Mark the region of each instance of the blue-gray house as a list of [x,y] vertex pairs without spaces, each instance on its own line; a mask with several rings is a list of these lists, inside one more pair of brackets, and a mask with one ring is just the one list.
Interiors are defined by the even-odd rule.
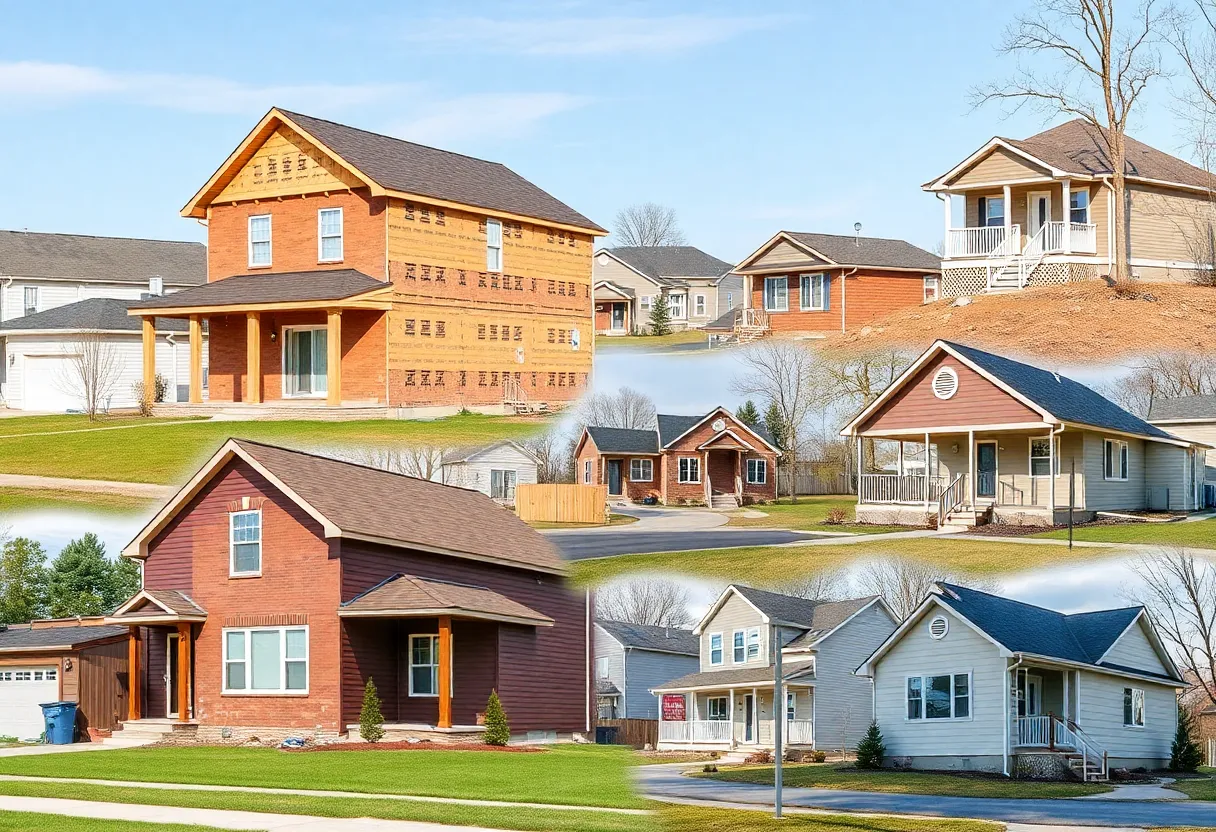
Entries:
[[599,619],[595,623],[594,641],[597,705],[599,719],[658,719],[658,698],[650,691],[671,680],[696,671],[699,665],[699,640],[691,631],[677,628],[633,624]]

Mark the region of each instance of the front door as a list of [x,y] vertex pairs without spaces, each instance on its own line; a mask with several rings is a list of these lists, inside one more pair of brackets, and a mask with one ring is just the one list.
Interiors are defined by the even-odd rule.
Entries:
[[1024,670],[1019,670],[1017,674],[1018,680],[1017,692],[1018,706],[1018,717],[1025,717],[1042,715],[1042,677],[1031,674]]
[[626,305],[622,303],[615,303],[612,305],[611,318],[611,329],[614,331],[622,331],[625,327],[625,321]]
[[997,442],[992,441],[977,442],[976,451],[976,462],[977,466],[976,479],[976,495],[980,498],[994,499],[996,495],[997,465]]
[[745,742],[750,743],[755,742],[755,732],[754,725],[755,721],[754,702],[754,697],[750,694],[744,695],[744,713],[745,717],[744,736]]
[[617,459],[607,461],[608,483],[608,491],[609,495],[616,496],[622,495],[622,461]]
[[1050,192],[1033,192],[1028,195],[1028,224],[1027,235],[1033,238],[1043,226],[1050,221],[1051,212],[1050,205]]
[[323,328],[286,328],[284,332],[283,354],[284,394],[288,396],[310,397],[324,395],[327,391],[327,330]]
[[177,680],[179,637],[177,633],[172,633],[167,636],[166,667],[164,679],[166,686],[167,717],[176,718],[180,715],[179,694]]

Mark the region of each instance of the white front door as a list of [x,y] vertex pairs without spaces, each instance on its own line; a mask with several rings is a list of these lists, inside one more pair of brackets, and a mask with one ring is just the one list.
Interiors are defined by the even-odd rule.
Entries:
[[283,335],[283,358],[284,396],[313,397],[324,396],[327,391],[327,330],[323,327],[285,328]]
[[1036,235],[1042,226],[1051,221],[1051,192],[1030,192],[1027,198],[1028,203],[1027,235],[1032,238]]
[[6,666],[0,669],[0,735],[15,737],[21,740],[37,740],[45,730],[40,704],[60,701],[59,669],[57,664],[37,666]]

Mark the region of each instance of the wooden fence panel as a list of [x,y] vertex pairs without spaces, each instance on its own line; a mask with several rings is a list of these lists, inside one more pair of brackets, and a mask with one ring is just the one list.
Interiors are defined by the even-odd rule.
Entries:
[[[855,479],[845,474],[821,476],[813,473],[808,470],[799,470],[796,480],[796,494],[801,495],[841,495],[856,494]],[[788,469],[780,469],[778,475],[778,493],[783,496],[788,494],[790,473]]]
[[526,522],[576,523],[601,524],[606,522],[607,485],[559,484],[521,484],[516,487],[515,506],[518,516]]
[[657,745],[659,728],[658,720],[629,718],[631,719],[599,719],[596,723],[596,727],[614,727],[618,728],[615,744],[632,746],[636,748],[642,748],[648,744],[653,748]]

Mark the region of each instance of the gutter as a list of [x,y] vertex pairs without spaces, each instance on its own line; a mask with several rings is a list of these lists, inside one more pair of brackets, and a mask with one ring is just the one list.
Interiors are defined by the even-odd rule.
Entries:
[[[1010,776],[1010,764],[1011,742],[1010,738],[1012,727],[1010,708],[1010,694],[1009,675],[1012,670],[1015,674],[1018,668],[1023,662],[1022,654],[1015,654],[1017,659],[1013,665],[1007,668],[1005,676],[1003,703],[1004,722],[1003,741],[1004,752],[1003,757],[1003,773],[1006,778]],[[1016,675],[1014,675],[1014,684],[1016,687]]]

